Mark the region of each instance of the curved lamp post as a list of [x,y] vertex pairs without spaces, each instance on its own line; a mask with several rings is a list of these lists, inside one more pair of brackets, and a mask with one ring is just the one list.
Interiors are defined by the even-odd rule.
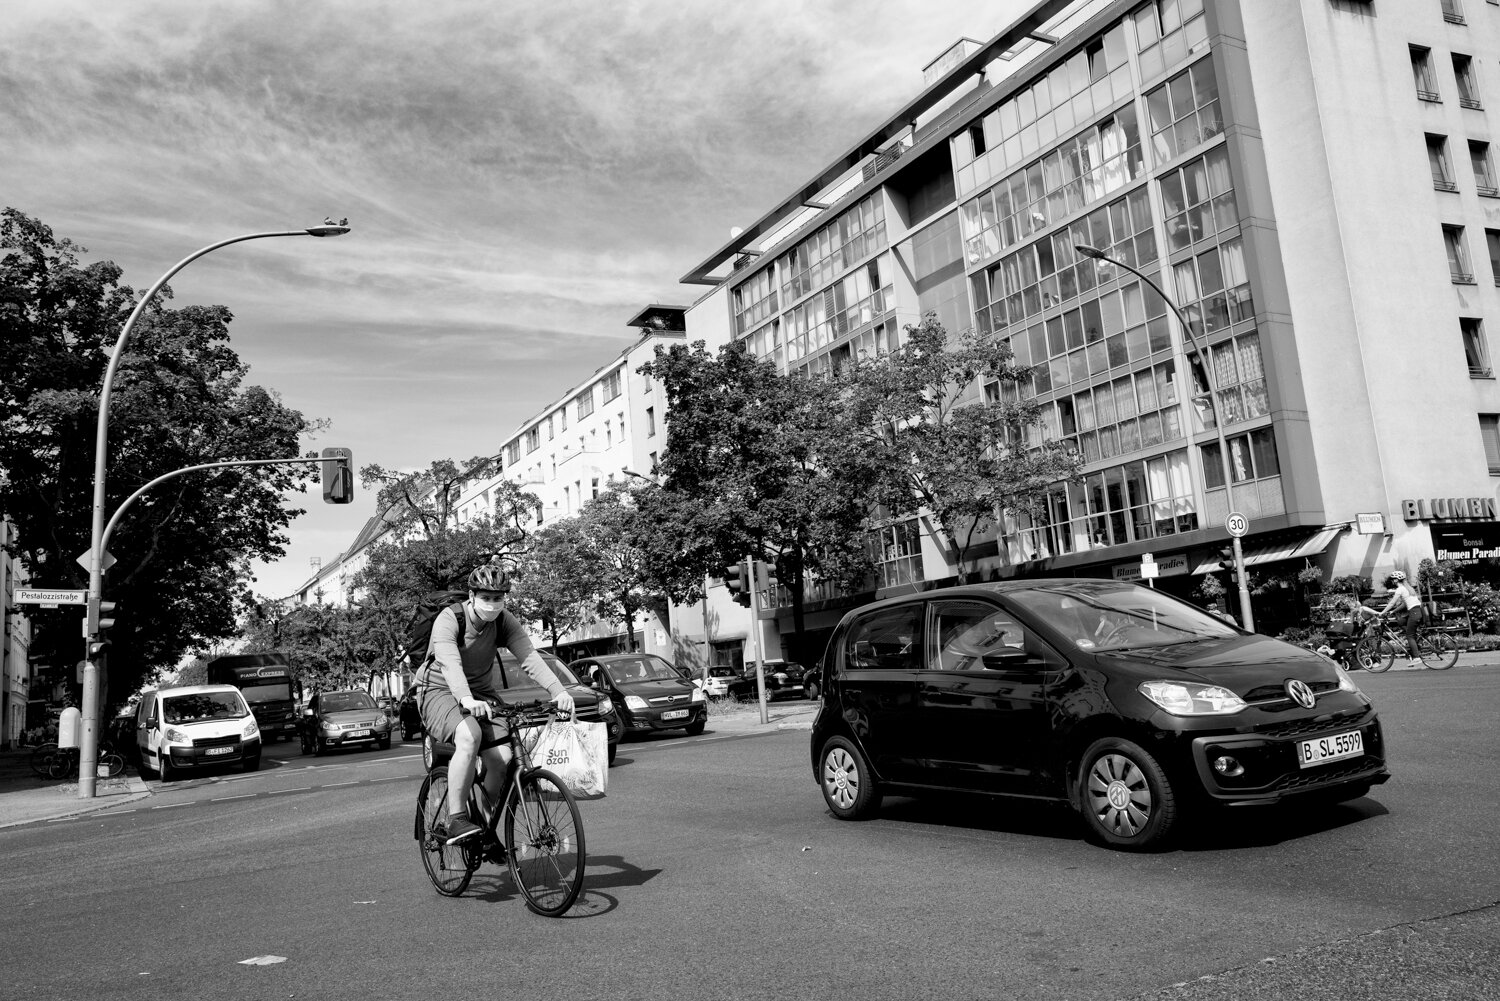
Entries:
[[162,286],[187,264],[213,251],[231,244],[262,238],[302,236],[325,237],[342,235],[350,231],[347,220],[335,224],[330,218],[324,224],[296,230],[245,234],[205,246],[181,260],[158,279],[132,310],[112,351],[102,385],[96,431],[91,541],[87,555],[89,567],[88,614],[86,625],[88,656],[84,664],[80,756],[79,797],[86,799],[95,797],[99,720],[99,655],[94,648],[100,639],[99,610],[102,595],[104,516],[106,485],[107,428],[112,386],[121,357],[137,321]]
[[[1227,508],[1233,510],[1232,485],[1233,481],[1228,450],[1219,408],[1211,361],[1186,318],[1174,300],[1149,276],[1132,266],[1088,245],[1075,244],[1074,249],[1085,257],[1108,262],[1132,273],[1148,284],[1172,310],[1186,338],[1201,362],[1210,406],[1214,417],[1214,426],[1218,443]],[[1232,543],[1241,614],[1241,623],[1246,630],[1254,631],[1253,616],[1240,537],[1232,537]]]

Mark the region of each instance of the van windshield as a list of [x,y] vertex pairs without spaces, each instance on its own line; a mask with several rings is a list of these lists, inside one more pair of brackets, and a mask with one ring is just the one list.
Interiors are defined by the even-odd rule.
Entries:
[[164,700],[163,717],[166,724],[184,724],[219,719],[232,719],[245,717],[249,714],[238,692],[209,692],[171,697]]

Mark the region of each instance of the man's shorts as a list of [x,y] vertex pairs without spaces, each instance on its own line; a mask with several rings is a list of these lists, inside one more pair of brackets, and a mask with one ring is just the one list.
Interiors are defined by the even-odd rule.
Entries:
[[[437,742],[452,743],[456,730],[465,717],[464,711],[449,689],[442,685],[426,684],[419,687],[418,705],[424,728]],[[483,721],[485,741],[503,738],[509,734],[505,723],[497,718]],[[477,698],[494,698],[496,693],[473,690],[473,696]]]

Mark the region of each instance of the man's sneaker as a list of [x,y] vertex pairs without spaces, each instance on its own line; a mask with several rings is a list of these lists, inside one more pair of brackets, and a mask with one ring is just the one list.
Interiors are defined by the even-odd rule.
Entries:
[[1424,660],[1420,658],[1410,659],[1409,667],[1414,668],[1426,668],[1427,666]]
[[457,815],[448,817],[446,824],[441,825],[440,829],[436,832],[445,845],[452,845],[461,842],[481,833],[483,828],[475,824],[465,815]]

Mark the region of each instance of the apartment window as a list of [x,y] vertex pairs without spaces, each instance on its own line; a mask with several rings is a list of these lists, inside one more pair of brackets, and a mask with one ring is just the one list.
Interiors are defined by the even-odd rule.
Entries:
[[591,497],[596,499],[599,495],[599,484],[600,482],[598,477],[591,478]]
[[917,519],[911,519],[868,532],[868,544],[876,572],[877,587],[890,587],[922,580],[921,537]]
[[1482,320],[1475,318],[1460,318],[1460,324],[1465,354],[1471,378],[1493,378],[1493,372],[1488,359],[1488,354]]
[[1451,56],[1460,104],[1464,108],[1477,109],[1482,108],[1473,63],[1471,56],[1456,53]]
[[1430,49],[1412,46],[1409,49],[1417,96],[1422,100],[1436,102],[1441,100],[1437,87],[1435,75],[1432,67]]
[[1434,188],[1443,191],[1457,191],[1457,185],[1454,179],[1447,153],[1445,136],[1428,134],[1426,140],[1428,159]]
[[559,430],[566,430],[568,426],[567,419],[566,408],[564,407],[557,412],[557,415],[559,423]]
[[1461,0],[1441,0],[1441,7],[1445,21],[1455,24],[1466,24],[1462,9]]
[[1222,133],[1223,129],[1218,92],[1211,61],[1204,59],[1146,94],[1147,107],[1153,147],[1157,163],[1163,163]]
[[975,156],[983,155],[987,149],[982,123],[977,123],[968,127],[968,131],[973,150]]
[[547,433],[547,439],[550,441],[554,439],[554,422],[552,417],[548,417],[545,424]]
[[[1231,475],[1235,484],[1280,476],[1279,463],[1272,429],[1267,427],[1228,439]],[[1219,446],[1215,441],[1201,447],[1204,470],[1205,488],[1210,490],[1223,488],[1223,465],[1220,459]]]
[[1500,230],[1487,229],[1485,233],[1493,280],[1496,286],[1500,286]]
[[654,408],[647,407],[645,412],[647,427],[647,437],[654,437],[656,432],[655,418],[654,413]]
[[505,451],[505,462],[507,466],[512,466],[518,463],[520,458],[520,441],[514,441],[507,444]]
[[1477,191],[1480,195],[1490,197],[1500,197],[1500,190],[1497,189],[1490,154],[1490,143],[1471,140],[1468,144],[1471,163]]
[[1490,475],[1500,475],[1500,415],[1494,414],[1478,414],[1483,445]]
[[1029,558],[1042,558],[1197,530],[1198,520],[1185,450],[1175,451],[1168,454],[1099,470],[1075,482],[1054,484],[1049,488],[1046,505],[1032,518]]
[[1465,245],[1463,227],[1444,225],[1443,230],[1444,242],[1450,268],[1451,281],[1456,284],[1474,284],[1474,277],[1470,267]]
[[575,399],[577,418],[579,421],[593,413],[594,406],[592,386],[578,395]]
[[526,431],[524,435],[525,448],[528,453],[535,451],[539,446],[540,440],[539,427],[533,427]]
[[621,387],[620,371],[617,370],[604,377],[601,381],[601,386],[603,394],[603,401],[607,403],[620,395]]

